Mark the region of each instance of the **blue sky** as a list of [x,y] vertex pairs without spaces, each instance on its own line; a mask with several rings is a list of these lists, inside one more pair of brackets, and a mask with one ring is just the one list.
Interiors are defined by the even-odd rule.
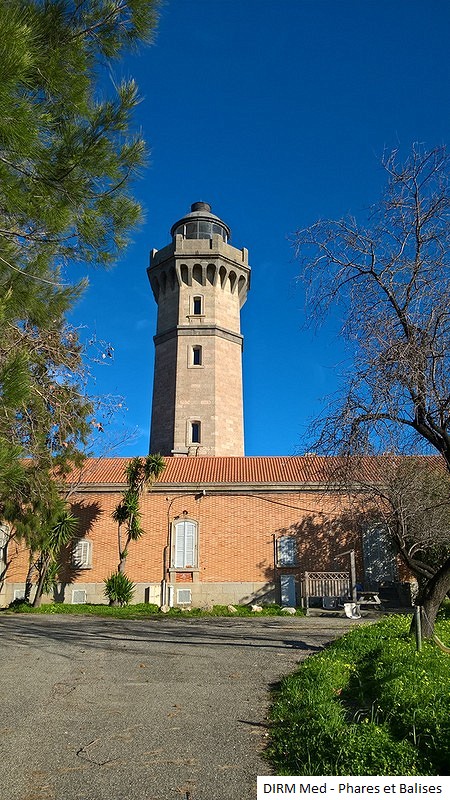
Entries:
[[156,311],[146,274],[150,249],[167,245],[171,224],[189,211],[191,203],[203,199],[232,228],[232,245],[248,247],[253,283],[242,313],[245,439],[246,455],[273,455],[302,453],[306,446],[305,433],[310,420],[319,414],[337,385],[345,354],[339,334],[340,324],[337,312],[318,332],[305,329],[304,299],[290,238],[295,230],[322,218],[338,218],[348,213],[363,218],[385,182],[379,159],[384,149],[399,148],[405,155],[415,140],[431,146],[448,144],[450,116],[450,4],[439,0],[210,0],[168,0],[163,7],[155,44],[113,68],[115,76],[135,77],[142,99],[135,120],[151,148],[150,163],[134,190],[146,209],[146,223],[133,235],[133,243],[113,270],[89,272],[90,288],[75,310],[72,321],[114,347],[114,359],[94,366],[94,393],[124,396],[127,410],[113,424],[111,433],[121,441],[115,455],[145,454],[148,450]]

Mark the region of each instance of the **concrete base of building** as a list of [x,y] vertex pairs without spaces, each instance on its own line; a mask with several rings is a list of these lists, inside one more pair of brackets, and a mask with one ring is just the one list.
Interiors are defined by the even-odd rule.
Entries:
[[243,605],[253,603],[268,604],[276,601],[275,585],[258,582],[199,582],[190,584],[175,584],[173,601],[174,605],[182,605],[184,595],[180,594],[187,589],[191,591],[191,606],[196,607],[201,607],[219,605]]
[[[206,607],[215,605],[244,604],[256,603],[267,604],[277,601],[275,586],[271,584],[256,582],[196,582],[194,583],[176,583],[170,588],[166,586],[166,599],[170,598],[170,605],[185,607]],[[81,603],[100,604],[107,604],[108,600],[105,596],[103,583],[79,583],[73,584],[58,584],[54,595],[44,595],[42,602],[47,603],[55,602],[73,604]],[[151,603],[160,606],[163,602],[163,583],[136,583],[133,603]],[[5,585],[2,600],[2,607],[6,607],[13,601],[24,596],[24,583],[13,583]]]

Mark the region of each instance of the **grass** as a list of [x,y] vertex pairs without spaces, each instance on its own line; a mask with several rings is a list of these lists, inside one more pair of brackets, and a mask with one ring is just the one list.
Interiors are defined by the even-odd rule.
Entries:
[[[2,611],[6,613],[59,614],[88,615],[123,619],[158,618],[175,617],[179,618],[222,617],[289,616],[285,609],[275,604],[264,606],[262,612],[253,612],[249,606],[241,605],[235,606],[237,612],[231,613],[226,605],[216,605],[209,609],[194,608],[190,610],[179,608],[172,608],[166,613],[161,612],[157,604],[144,603],[119,607],[113,607],[102,604],[72,604],[56,603],[44,604],[38,608],[34,608],[27,603],[16,603],[11,607]],[[299,608],[296,613],[300,616],[304,614],[303,610]]]
[[[408,634],[410,619],[398,616],[386,618],[371,626],[361,626],[334,643],[325,651],[306,660],[296,673],[285,678],[276,691],[271,712],[271,739],[267,753],[276,774],[301,775],[447,775],[450,767],[450,657],[430,642],[424,642],[422,652],[416,653],[414,641]],[[436,633],[446,644],[450,644],[450,620],[442,619],[437,623]]]

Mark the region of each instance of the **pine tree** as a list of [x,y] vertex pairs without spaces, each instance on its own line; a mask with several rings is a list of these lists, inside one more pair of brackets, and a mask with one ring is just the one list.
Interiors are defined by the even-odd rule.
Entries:
[[141,137],[132,133],[132,113],[138,101],[137,88],[132,80],[112,88],[111,96],[101,95],[100,81],[114,59],[151,38],[156,24],[156,0],[0,0],[0,509],[13,495],[19,506],[26,501],[28,473],[20,459],[30,455],[48,482],[57,464],[63,469],[78,456],[88,437],[92,407],[83,384],[82,349],[76,332],[67,325],[66,316],[86,286],[85,282],[69,283],[67,267],[76,262],[108,265],[116,259],[142,215],[140,207],[130,194],[130,182],[145,162],[145,145]]

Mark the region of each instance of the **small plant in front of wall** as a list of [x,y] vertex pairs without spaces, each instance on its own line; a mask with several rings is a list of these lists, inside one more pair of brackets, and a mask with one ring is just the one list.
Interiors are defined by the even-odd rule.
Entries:
[[129,604],[133,597],[135,588],[134,584],[125,573],[121,572],[112,573],[104,582],[106,587],[104,591],[109,601],[110,606],[124,606]]

